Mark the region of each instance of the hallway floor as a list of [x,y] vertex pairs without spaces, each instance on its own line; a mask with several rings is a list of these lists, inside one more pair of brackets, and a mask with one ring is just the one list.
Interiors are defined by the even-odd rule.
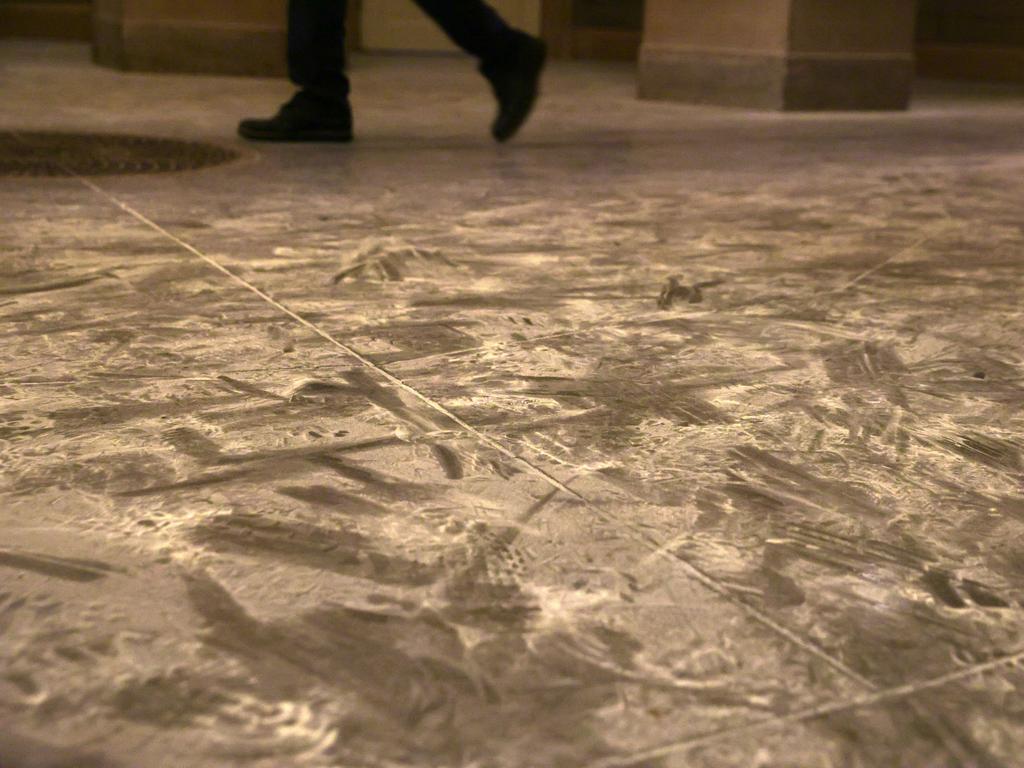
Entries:
[[465,59],[358,58],[353,69],[358,142],[349,146],[245,145],[233,136],[238,117],[271,113],[290,90],[284,81],[121,74],[91,66],[81,47],[2,42],[0,131],[51,129],[118,132],[207,141],[239,150],[240,161],[191,173],[84,178],[0,178],[0,758],[2,768],[381,766],[512,768],[990,768],[1019,765],[1024,739],[1024,89],[925,83],[908,114],[778,115],[635,101],[628,67],[576,64],[552,66],[537,115],[514,144],[496,147],[486,134],[493,107],[485,84]]

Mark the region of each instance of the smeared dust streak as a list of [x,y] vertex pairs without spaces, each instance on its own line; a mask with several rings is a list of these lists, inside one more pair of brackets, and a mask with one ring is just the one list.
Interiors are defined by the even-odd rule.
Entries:
[[1013,654],[978,664],[924,681],[914,682],[879,690],[840,702],[801,709],[786,715],[765,719],[734,728],[727,728],[634,753],[628,756],[604,758],[591,763],[585,768],[628,768],[643,762],[665,757],[739,735],[806,721],[864,707],[888,703],[1007,667],[1012,667],[1024,663],[1024,650]]
[[841,293],[855,286],[862,281],[905,256],[930,242],[949,228],[951,224],[957,223],[947,209],[943,207],[943,218],[930,226],[922,236],[908,245],[897,251],[874,266],[860,273],[843,285],[830,291],[826,291],[825,294]]
[[693,579],[739,608],[749,616],[792,644],[825,663],[843,675],[869,690],[876,690],[875,684],[838,659],[832,656],[812,642],[805,639],[798,634],[778,623],[765,613],[739,599],[729,588],[684,558],[671,551],[673,542],[653,551],[645,560],[652,560],[660,557],[679,564]]
[[441,404],[421,392],[387,370],[271,296],[254,284],[184,240],[178,237],[114,195],[85,177],[62,166],[65,172],[147,227],[170,240],[309,330],[391,383],[450,420],[471,436],[555,487],[562,492],[582,501],[582,497],[548,472],[516,454],[497,441],[482,433]]
[[[314,323],[306,319],[218,261],[169,231],[114,195],[80,174],[65,168],[66,173],[147,227],[170,240],[246,289],[394,385],[405,391],[461,427],[465,432],[543,479],[557,489],[582,502],[597,516],[617,525],[622,525],[622,521],[611,520],[598,508],[578,493],[541,468],[523,458],[470,425],[443,406],[422,393]],[[640,542],[683,568],[690,577],[714,593],[730,602],[767,628],[862,686],[872,690],[874,686],[855,671],[813,643],[780,625],[763,612],[735,597],[727,587],[682,558],[670,554],[655,546],[644,536],[634,532]]]
[[[602,518],[609,519],[588,500],[547,472],[481,432],[446,408],[290,308],[212,257],[172,233],[114,195],[80,174],[62,165],[64,172],[148,228],[165,237],[323,339],[384,379],[447,418],[476,439],[550,484],[555,488],[580,501]],[[791,715],[745,726],[733,731],[724,731],[658,748],[633,757],[627,762],[616,760],[595,763],[591,768],[609,768],[626,765],[639,759],[680,751],[732,733],[796,721],[907,695],[984,671],[985,665],[973,668],[933,680],[872,693],[844,703],[812,710],[804,710]],[[671,555],[662,547],[654,547],[655,555],[668,556],[693,578],[711,591],[739,607],[754,619],[774,632],[863,686],[874,689],[872,683],[813,643],[788,630],[757,609],[736,598],[727,587],[682,558]],[[855,278],[838,290],[845,290],[905,254],[923,245],[939,233],[930,232],[918,240]],[[1024,658],[1024,651],[1011,659],[988,663],[992,668]],[[650,548],[651,543],[642,535],[638,539]],[[12,134],[19,140],[27,144],[19,135]]]

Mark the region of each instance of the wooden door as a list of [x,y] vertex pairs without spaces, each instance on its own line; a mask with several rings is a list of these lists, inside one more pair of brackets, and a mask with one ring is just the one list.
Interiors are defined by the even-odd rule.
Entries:
[[26,37],[81,40],[90,40],[92,33],[91,0],[0,0],[0,37]]
[[918,74],[927,77],[1016,82],[1024,82],[1024,4],[1018,0],[921,0],[918,14],[916,60]]

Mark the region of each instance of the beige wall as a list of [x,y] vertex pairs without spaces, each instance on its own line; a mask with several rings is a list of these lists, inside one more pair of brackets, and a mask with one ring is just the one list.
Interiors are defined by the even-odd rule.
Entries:
[[197,22],[205,21],[210,23],[252,25],[256,24],[282,26],[285,20],[286,0],[122,0],[126,18],[138,20],[151,20]]
[[[131,70],[234,73],[238,74],[279,75],[285,72],[286,40],[286,0],[96,0],[94,49],[97,62]],[[360,46],[369,50],[447,51],[455,50],[440,30],[409,0],[361,0],[362,22],[349,38],[359,37]],[[492,5],[513,25],[536,34],[540,30],[541,0],[492,0]],[[357,9],[356,0],[349,0],[353,10]]]
[[94,20],[95,24],[94,55],[98,62],[127,69],[149,71],[212,72],[233,74],[276,75],[285,72],[285,0],[95,0]]
[[[410,0],[363,0],[362,7],[361,48],[370,51],[451,51],[457,50],[440,29]],[[541,0],[489,0],[489,4],[497,10],[507,22],[516,27],[535,34],[540,32]]]

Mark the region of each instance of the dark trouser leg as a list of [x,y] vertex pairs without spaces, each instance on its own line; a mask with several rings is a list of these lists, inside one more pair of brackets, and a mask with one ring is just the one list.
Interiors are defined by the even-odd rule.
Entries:
[[349,83],[345,73],[345,25],[347,0],[289,0],[288,11],[288,65],[290,79],[311,96],[326,102],[346,101],[349,93]]
[[484,62],[500,61],[507,57],[515,44],[516,32],[504,22],[498,14],[481,0],[415,0],[422,10],[437,22],[455,44]]

